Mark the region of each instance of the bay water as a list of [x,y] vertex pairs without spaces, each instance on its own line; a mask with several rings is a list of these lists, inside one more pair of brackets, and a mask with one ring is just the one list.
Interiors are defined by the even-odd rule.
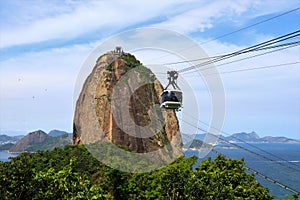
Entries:
[[[229,158],[234,158],[239,159],[244,158],[246,166],[257,171],[270,178],[295,190],[299,192],[300,190],[300,144],[286,144],[264,143],[248,144],[243,143],[239,144],[235,144],[239,146],[228,145],[224,144],[220,144],[214,147],[215,150]],[[256,174],[257,181],[270,190],[270,193],[274,195],[276,199],[284,198],[286,194],[293,194],[293,193],[257,175]],[[202,151],[198,150],[185,150],[185,156],[188,157],[195,155],[200,157]],[[211,151],[204,157],[198,159],[196,166],[204,159],[210,157],[214,158],[217,154],[213,151]]]

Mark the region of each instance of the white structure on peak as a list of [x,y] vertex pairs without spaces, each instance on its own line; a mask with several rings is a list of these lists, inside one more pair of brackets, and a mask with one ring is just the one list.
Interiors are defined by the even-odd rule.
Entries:
[[121,46],[116,46],[114,52],[115,55],[122,56],[124,53]]

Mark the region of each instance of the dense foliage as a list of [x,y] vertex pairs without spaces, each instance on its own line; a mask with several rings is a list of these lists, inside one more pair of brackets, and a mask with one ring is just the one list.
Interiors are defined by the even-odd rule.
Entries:
[[127,64],[129,64],[131,68],[138,67],[136,66],[140,66],[143,64],[138,60],[136,59],[134,55],[130,54],[126,53],[128,54],[122,55],[121,59],[122,58]]
[[0,199],[228,199],[272,199],[272,195],[269,194],[267,189],[261,186],[255,179],[254,175],[246,173],[243,160],[227,159],[220,155],[216,157],[214,161],[210,159],[202,161],[197,168],[193,170],[197,157],[185,158],[180,158],[175,162],[161,169],[148,173],[127,173],[115,170],[102,164],[97,160],[81,145],[76,146],[66,146],[64,150],[57,148],[51,151],[39,151],[33,154],[27,153],[23,153],[16,157],[12,158],[11,162],[0,162],[0,179],[1,183],[0,194]]

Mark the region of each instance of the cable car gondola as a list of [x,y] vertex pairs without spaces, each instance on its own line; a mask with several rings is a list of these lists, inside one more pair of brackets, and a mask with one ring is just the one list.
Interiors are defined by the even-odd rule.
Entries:
[[[168,84],[161,95],[160,102],[160,107],[162,108],[169,109],[173,109],[177,111],[182,107],[182,92],[177,84],[178,72],[176,71],[167,71],[169,83]],[[173,89],[168,89],[169,86],[173,85]]]

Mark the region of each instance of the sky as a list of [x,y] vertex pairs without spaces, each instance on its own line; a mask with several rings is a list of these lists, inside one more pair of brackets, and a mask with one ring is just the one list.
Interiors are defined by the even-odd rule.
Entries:
[[[107,41],[123,33],[146,28],[152,28],[175,32],[195,42],[206,52],[207,56],[213,56],[233,52],[300,29],[300,9],[270,20],[266,20],[280,14],[300,7],[300,1],[248,0],[235,1],[227,0],[187,0],[143,1],[133,0],[129,1],[117,0],[84,1],[76,0],[54,0],[50,1],[40,0],[13,0],[9,1],[0,0],[0,134],[23,134],[40,129],[48,132],[53,129],[63,130],[71,132],[74,112],[74,94],[77,79],[86,60],[97,47]],[[282,136],[300,139],[300,63],[266,69],[229,73],[223,73],[228,71],[281,64],[300,62],[300,47],[291,48],[225,65],[216,67],[220,74],[225,95],[225,114],[222,130],[228,133],[247,132],[255,131],[261,136]],[[211,98],[213,91],[209,91],[202,78],[191,74],[183,76],[184,80],[190,84],[192,89],[184,91],[185,95],[191,93],[195,96],[199,109],[197,113],[189,113],[198,116],[202,122],[210,123],[212,116],[212,102]],[[176,61],[185,59],[170,55],[164,51],[155,50],[151,51],[143,49],[131,52],[146,66]],[[172,65],[167,67],[178,70],[187,65]],[[185,112],[189,111],[189,97],[184,102]],[[186,125],[182,125],[185,132],[194,131],[190,129]],[[144,40],[154,39],[156,35],[149,35]],[[158,78],[164,83],[165,77],[157,74]],[[185,51],[191,47],[182,46],[181,52]],[[241,59],[253,54],[249,54],[234,59]],[[292,41],[299,40],[299,36]],[[167,43],[172,41],[166,38]]]

